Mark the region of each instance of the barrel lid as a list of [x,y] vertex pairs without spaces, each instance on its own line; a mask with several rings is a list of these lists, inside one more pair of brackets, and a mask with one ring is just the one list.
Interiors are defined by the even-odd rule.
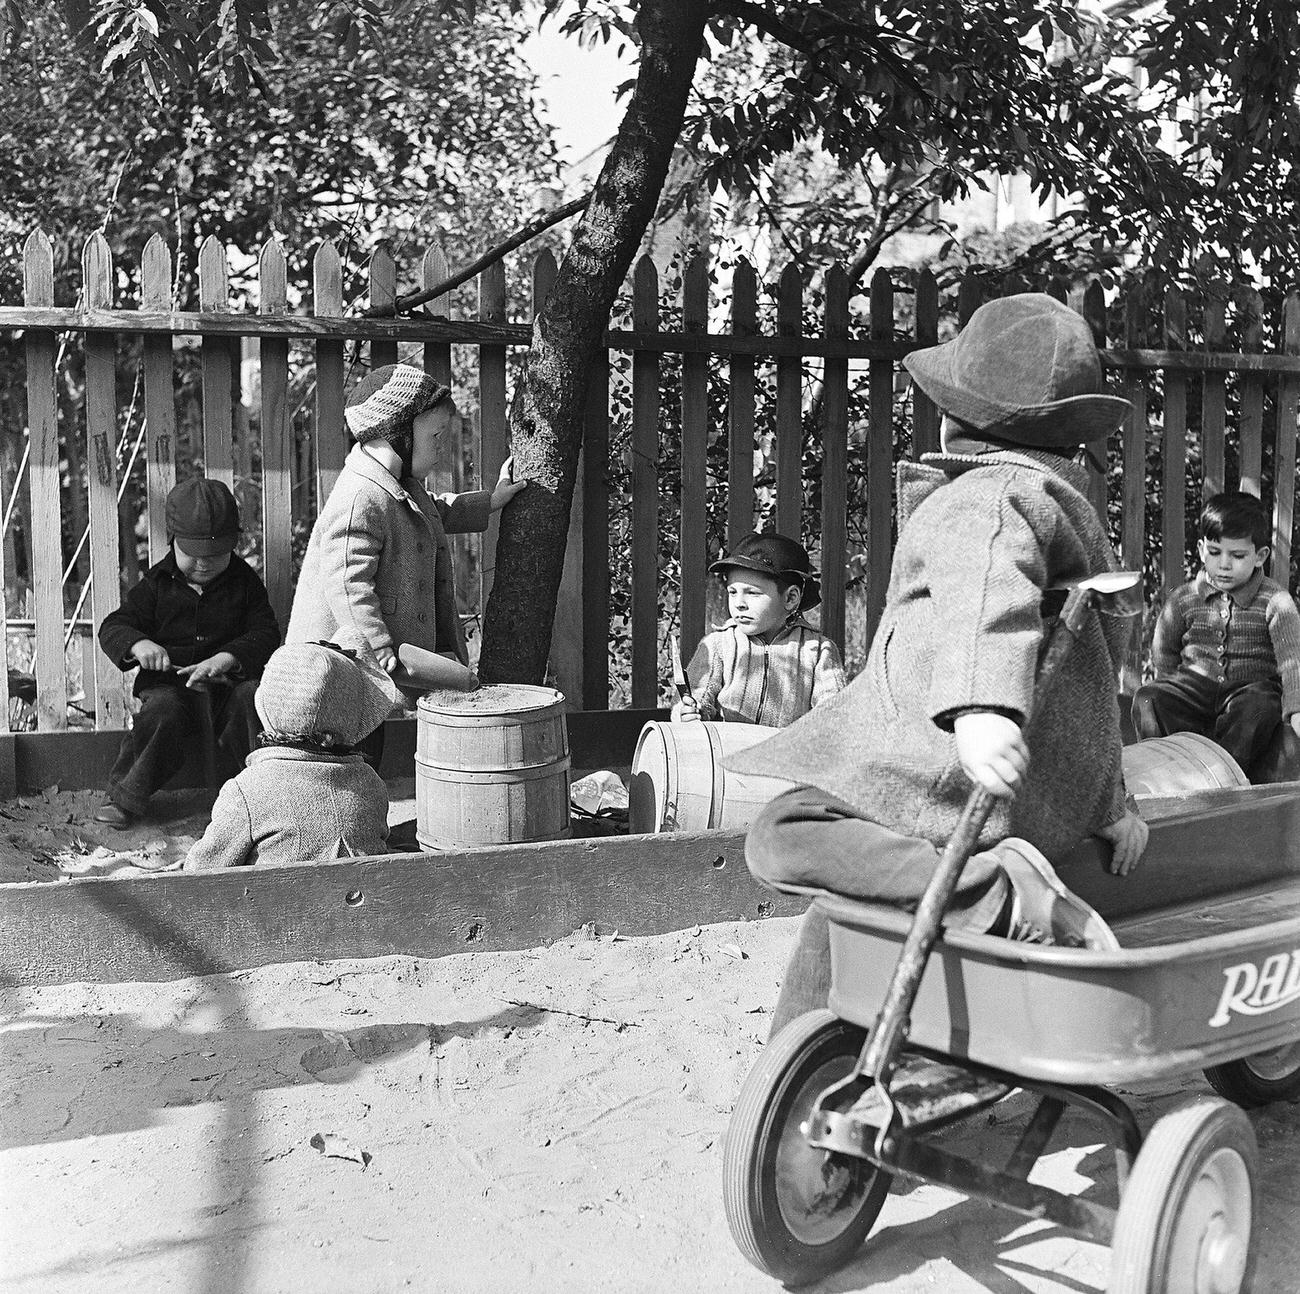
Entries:
[[467,715],[485,715],[515,714],[548,708],[564,702],[564,694],[553,688],[537,685],[507,683],[483,685],[471,693],[451,690],[436,690],[421,696],[418,702],[418,710],[444,714]]

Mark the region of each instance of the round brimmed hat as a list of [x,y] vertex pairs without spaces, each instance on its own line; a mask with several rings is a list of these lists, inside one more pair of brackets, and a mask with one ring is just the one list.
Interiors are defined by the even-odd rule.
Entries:
[[1044,293],[1022,293],[991,301],[978,308],[956,338],[943,344],[911,352],[902,362],[928,397],[954,418],[997,439],[1031,447],[1066,448],[1108,436],[1130,409],[1129,401],[1107,394],[1091,329],[1081,315]]
[[240,531],[238,507],[232,492],[224,483],[202,477],[194,477],[177,484],[168,493],[165,503],[165,529],[183,552],[192,557],[208,557],[232,552],[236,546]]
[[339,628],[330,642],[296,642],[283,645],[272,654],[253,699],[258,714],[269,733],[296,739],[306,739],[328,746],[353,747],[383,723],[401,697],[396,685],[379,664],[368,644],[356,632]]
[[373,370],[360,381],[347,399],[344,416],[348,427],[357,443],[361,444],[394,431],[406,431],[417,416],[448,397],[451,390],[419,369],[405,364],[389,364]]
[[784,577],[797,580],[803,589],[799,610],[812,610],[820,601],[819,579],[803,546],[781,534],[751,532],[737,542],[731,554],[723,556],[710,565],[709,571],[724,577],[733,568],[749,569],[774,578]]

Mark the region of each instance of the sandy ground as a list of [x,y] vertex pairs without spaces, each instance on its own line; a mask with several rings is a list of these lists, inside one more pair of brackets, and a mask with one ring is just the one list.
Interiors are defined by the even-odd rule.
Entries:
[[[5,992],[0,1129],[0,1289],[35,1294],[156,1290],[196,1292],[579,1291],[774,1291],[778,1286],[748,1266],[731,1242],[721,1206],[721,1141],[739,1085],[758,1053],[794,922],[773,920],[636,939],[585,934],[528,952],[296,964],[169,984],[77,985]],[[928,1184],[898,1183],[859,1261],[815,1290],[1076,1294],[1105,1288],[1106,1250]],[[1258,1293],[1297,1290],[1300,1106],[1279,1106],[1251,1115],[1263,1152]],[[1070,1116],[1039,1173],[1044,1182],[1109,1200],[1115,1187],[1110,1156],[1086,1121]],[[1003,1161],[1026,1105],[1016,1096],[949,1142]],[[1195,1076],[1133,1097],[1143,1125],[1203,1081]]]

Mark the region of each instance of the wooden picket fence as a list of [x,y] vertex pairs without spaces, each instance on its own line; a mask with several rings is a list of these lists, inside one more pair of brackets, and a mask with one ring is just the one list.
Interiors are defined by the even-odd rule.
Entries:
[[[671,613],[688,654],[706,628],[706,568],[715,553],[708,526],[709,445],[726,438],[726,541],[731,544],[763,515],[784,533],[812,535],[823,578],[822,626],[860,659],[883,607],[892,547],[894,447],[914,455],[937,448],[939,414],[925,395],[899,382],[901,357],[941,336],[940,290],[928,270],[914,277],[906,334],[898,323],[901,294],[885,270],[875,273],[861,311],[842,267],[832,265],[820,280],[820,327],[808,329],[808,289],[792,268],[767,293],[743,260],[731,270],[729,301],[711,300],[709,261],[697,256],[682,268],[679,300],[663,301],[655,264],[643,257],[631,279],[629,328],[611,328],[592,371],[583,452],[552,654],[556,684],[582,709],[610,705],[611,506],[630,513],[630,683],[624,698],[636,707],[656,705],[661,695],[665,610],[659,510],[665,365],[680,386],[680,482],[675,560],[682,575]],[[255,337],[260,368],[261,517],[244,517],[246,529],[260,532],[263,576],[283,625],[292,599],[291,535],[298,461],[289,398],[290,343],[307,344],[314,373],[310,436],[316,501],[325,498],[345,457],[344,404],[348,348],[364,347],[370,367],[405,358],[450,382],[453,345],[474,350],[478,409],[471,452],[478,480],[490,485],[507,453],[508,350],[529,344],[531,324],[507,319],[505,267],[498,263],[479,275],[477,319],[451,319],[445,296],[414,317],[384,316],[399,297],[394,258],[381,246],[369,263],[369,315],[345,313],[339,253],[327,243],[314,254],[310,313],[292,306],[284,253],[272,240],[259,253],[257,311],[232,309],[225,249],[209,238],[199,251],[199,310],[174,309],[171,256],[158,236],[143,251],[139,304],[115,303],[115,271],[105,239],[96,234],[84,245],[82,297],[76,307],[55,306],[52,244],[38,231],[24,245],[24,304],[0,307],[0,333],[9,332],[25,354],[36,727],[45,731],[67,727],[66,643],[117,607],[121,594],[118,357],[125,347],[141,344],[149,560],[165,552],[162,501],[177,477],[174,339],[200,339],[203,461],[208,475],[234,484],[239,346]],[[1257,294],[1210,293],[1192,314],[1179,292],[1160,302],[1121,302],[1124,325],[1102,354],[1134,412],[1108,446],[1112,472],[1093,476],[1093,499],[1109,518],[1125,564],[1148,568],[1149,584],[1166,588],[1184,578],[1189,523],[1184,486],[1195,458],[1203,495],[1236,484],[1256,492],[1272,480],[1275,573],[1289,573],[1294,523],[1297,401],[1300,396],[1300,296],[1288,295],[1275,323]],[[65,600],[64,499],[55,387],[60,335],[80,338],[86,367],[83,424],[91,574],[88,606],[70,615]],[[129,715],[125,680],[96,649],[84,690],[97,727],[121,728]],[[820,441],[820,516],[809,517],[803,463],[808,437]],[[1098,326],[1121,312],[1095,283],[1069,300]],[[623,500],[612,495],[611,435],[626,433],[630,463]],[[854,496],[858,552],[849,545],[850,445],[860,445],[866,487]],[[535,316],[555,279],[555,260],[545,251],[532,265],[532,311]],[[494,528],[478,545],[476,605],[482,607],[492,584]],[[994,288],[971,278],[962,284],[946,335]],[[756,488],[756,430],[764,421],[774,429],[770,470]],[[446,281],[446,260],[435,248],[421,261],[423,287]],[[611,404],[611,386],[627,372],[626,428]],[[725,386],[725,427],[711,427],[710,392]],[[1148,518],[1147,476],[1158,465],[1158,518]],[[809,381],[818,381],[817,425],[809,429]],[[0,717],[9,714],[7,680],[0,676]]]

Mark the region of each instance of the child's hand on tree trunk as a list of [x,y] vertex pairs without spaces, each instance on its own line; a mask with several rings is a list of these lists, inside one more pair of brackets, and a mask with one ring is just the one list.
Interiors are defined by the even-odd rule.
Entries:
[[527,479],[516,481],[514,477],[514,460],[512,455],[506,459],[501,468],[497,483],[492,492],[490,505],[491,511],[498,511],[528,485]]

